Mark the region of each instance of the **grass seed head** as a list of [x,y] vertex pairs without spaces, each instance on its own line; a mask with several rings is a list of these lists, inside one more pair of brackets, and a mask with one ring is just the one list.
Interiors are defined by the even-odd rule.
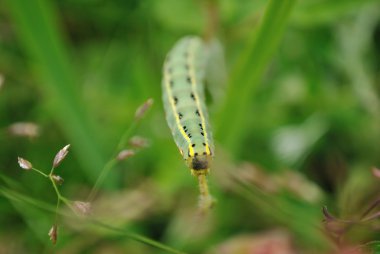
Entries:
[[56,224],[54,224],[49,231],[49,233],[48,234],[50,239],[54,246],[56,244],[57,238],[58,228]]
[[79,201],[74,201],[74,212],[80,215],[86,216],[90,214],[91,210],[91,203],[87,202]]
[[118,155],[117,154],[117,158],[119,161],[124,160],[135,155],[135,152],[133,150],[128,149],[120,151]]
[[30,122],[17,122],[12,124],[8,127],[8,131],[11,135],[16,136],[31,138],[35,138],[35,137],[39,136],[39,127],[37,124]]
[[139,120],[144,117],[145,114],[148,109],[150,109],[153,104],[153,102],[154,102],[152,98],[149,98],[148,100],[143,103],[145,104],[143,104],[139,107],[137,109],[135,113],[135,116],[136,120]]
[[53,178],[54,182],[60,185],[62,185],[64,181],[64,180],[61,176],[57,175],[52,175],[52,180]]
[[144,148],[149,147],[150,143],[149,140],[143,137],[138,136],[134,136],[129,140],[129,144],[134,147],[137,148]]
[[31,170],[33,168],[32,163],[27,160],[20,157],[18,157],[18,163],[21,168],[25,170]]
[[68,150],[70,146],[70,144],[67,145],[60,150],[56,155],[53,162],[53,168],[56,168],[65,158],[68,153]]

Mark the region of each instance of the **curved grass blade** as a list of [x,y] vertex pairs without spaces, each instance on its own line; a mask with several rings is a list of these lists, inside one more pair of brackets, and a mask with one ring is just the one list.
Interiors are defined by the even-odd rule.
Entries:
[[236,67],[233,71],[229,83],[226,99],[216,119],[216,139],[220,141],[229,148],[232,153],[239,154],[239,145],[244,137],[247,114],[246,114],[256,90],[265,72],[273,54],[277,48],[287,24],[288,19],[296,0],[282,0],[284,1],[271,0],[268,4],[263,18],[256,30],[252,31],[252,35],[246,47],[241,53],[240,59],[237,60]]

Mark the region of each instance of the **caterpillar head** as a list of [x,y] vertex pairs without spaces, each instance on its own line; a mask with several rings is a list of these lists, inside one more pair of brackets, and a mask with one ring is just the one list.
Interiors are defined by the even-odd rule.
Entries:
[[[191,174],[196,175],[207,174],[211,165],[212,157],[212,153],[209,146],[205,142],[201,147],[202,142],[201,141],[199,145],[198,142],[191,144],[188,146],[187,153],[183,153],[183,152],[180,148],[180,151],[183,157],[186,162],[187,166],[191,169]],[[198,145],[195,144],[197,143]]]
[[195,156],[189,156],[186,161],[189,168],[190,168],[193,175],[208,174],[210,166],[211,166],[211,160],[212,160],[211,156],[204,154],[200,154],[199,156],[196,152],[194,155]]

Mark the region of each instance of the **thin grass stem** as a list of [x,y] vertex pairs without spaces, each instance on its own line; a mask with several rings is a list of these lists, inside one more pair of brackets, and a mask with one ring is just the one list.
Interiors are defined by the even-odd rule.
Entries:
[[33,167],[32,170],[42,175],[47,178],[50,176],[44,173],[40,170]]
[[91,190],[87,200],[90,202],[95,198],[101,185],[102,184],[112,168],[116,165],[117,162],[116,157],[119,151],[125,147],[128,140],[137,127],[140,120],[135,118],[130,126],[126,129],[116,147],[110,159],[105,165],[101,171],[94,185]]

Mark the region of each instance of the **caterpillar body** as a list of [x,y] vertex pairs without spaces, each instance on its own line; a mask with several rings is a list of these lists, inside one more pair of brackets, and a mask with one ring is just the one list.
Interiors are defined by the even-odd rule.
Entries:
[[213,155],[213,141],[211,132],[205,103],[204,82],[205,71],[207,62],[207,48],[200,38],[193,36],[188,36],[178,41],[169,53],[166,58],[163,69],[163,79],[162,83],[163,97],[163,102],[166,115],[166,119],[175,141],[182,155],[193,175],[200,176],[206,175],[209,171],[211,162]]

